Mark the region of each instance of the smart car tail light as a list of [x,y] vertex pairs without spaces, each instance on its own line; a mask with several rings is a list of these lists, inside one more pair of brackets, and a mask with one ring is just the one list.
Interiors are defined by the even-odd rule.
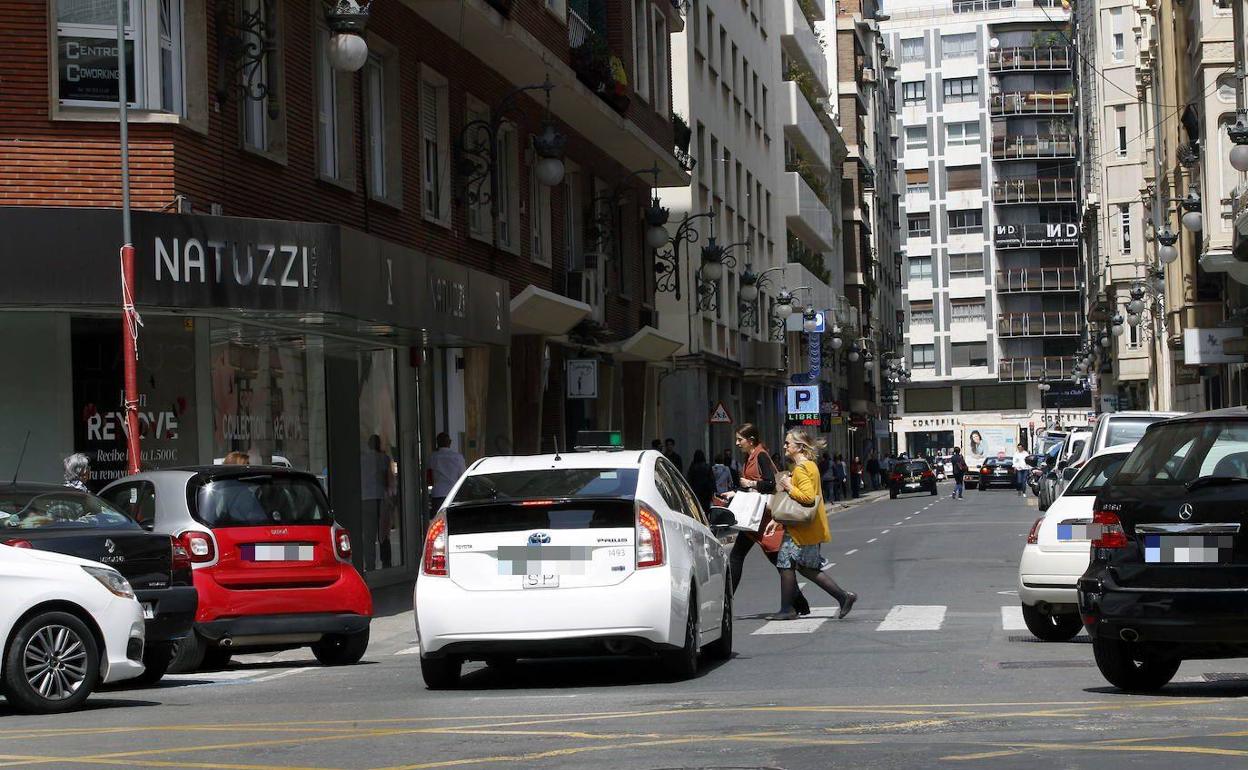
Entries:
[[448,576],[448,562],[447,558],[448,544],[447,524],[445,515],[438,515],[431,523],[426,536],[423,561],[423,574],[434,576]]
[[654,510],[642,503],[638,503],[636,518],[636,565],[638,569],[663,565],[665,558],[661,517]]
[[1092,541],[1092,547],[1113,549],[1124,548],[1129,544],[1120,519],[1117,514],[1109,511],[1098,510],[1093,513],[1093,525],[1099,528],[1099,532]]
[[1034,545],[1038,544],[1038,534],[1044,520],[1043,516],[1035,521],[1028,534],[1025,542],[1030,545]]
[[991,473],[991,469],[987,466],[983,466],[980,471],[981,475],[988,475]]
[[350,562],[352,554],[352,550],[350,536],[348,531],[335,523],[331,531],[331,536],[333,540],[335,553],[339,560],[345,562]]
[[202,564],[211,562],[216,558],[214,541],[210,535],[206,533],[192,530],[184,532],[177,538],[189,555],[190,561],[194,564]]
[[891,480],[897,482],[902,481],[903,477],[901,473],[892,473],[891,476]]

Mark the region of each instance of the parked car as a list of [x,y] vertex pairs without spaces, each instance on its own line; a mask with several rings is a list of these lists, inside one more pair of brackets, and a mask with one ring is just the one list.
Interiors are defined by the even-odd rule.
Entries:
[[890,499],[896,499],[899,494],[926,492],[931,495],[937,495],[937,481],[935,472],[926,460],[912,460],[905,463],[895,465],[887,480],[890,495]]
[[1133,444],[1108,448],[1092,458],[1076,473],[1072,467],[1064,470],[1073,478],[1047,512],[1036,521],[1029,532],[1019,565],[1019,594],[1024,620],[1029,630],[1043,641],[1064,641],[1076,636],[1083,627],[1078,611],[1076,584],[1087,568],[1090,556],[1094,499],[1131,454]]
[[1096,499],[1093,522],[1100,530],[1092,542],[1092,562],[1078,582],[1079,611],[1092,639],[1096,664],[1107,680],[1123,690],[1155,691],[1169,682],[1183,660],[1248,656],[1248,408],[1238,407],[1173,418],[1149,425],[1134,452]]
[[1074,465],[1078,466],[1084,459],[1091,456],[1089,449],[1091,445],[1090,441],[1093,433],[1093,428],[1089,426],[1079,426],[1069,430],[1058,458],[1058,464]]
[[0,545],[0,638],[4,653],[0,661],[0,687],[10,707],[30,713],[51,713],[75,708],[83,703],[99,683],[110,683],[137,677],[143,673],[144,625],[143,611],[129,582],[112,567],[62,554]]
[[192,584],[190,558],[184,547],[167,534],[147,532],[132,518],[96,496],[67,487],[30,483],[18,483],[0,487],[0,542],[10,546],[58,552],[110,565],[124,576],[133,588],[146,618],[144,663],[145,669],[137,682],[148,685],[161,679],[170,666],[176,643],[190,632],[197,605],[197,593]]
[[461,478],[429,528],[414,599],[422,675],[429,688],[449,688],[458,682],[464,660],[484,660],[493,665],[509,664],[522,657],[655,653],[670,674],[687,679],[698,671],[700,653],[718,661],[731,657],[733,623],[730,569],[719,535],[733,522],[731,511],[716,508],[709,520],[678,470],[656,450],[490,458],[478,461]]
[[1141,438],[1149,425],[1186,414],[1181,412],[1126,411],[1103,414],[1098,417],[1092,435],[1084,454],[1086,458],[1110,446],[1126,444],[1136,444]]
[[100,494],[105,500],[138,516],[140,522],[158,532],[175,537],[189,555],[199,600],[193,631],[179,645],[172,669],[178,672],[225,665],[235,652],[270,651],[310,646],[315,657],[327,666],[358,663],[367,648],[372,610],[371,592],[352,563],[349,532],[334,521],[328,501],[315,476],[305,472],[275,467],[221,465],[140,473],[110,484]]
[[1013,466],[1013,459],[1008,457],[1004,458],[986,458],[980,465],[977,486],[980,491],[985,491],[992,487],[998,487],[1015,488],[1016,478]]

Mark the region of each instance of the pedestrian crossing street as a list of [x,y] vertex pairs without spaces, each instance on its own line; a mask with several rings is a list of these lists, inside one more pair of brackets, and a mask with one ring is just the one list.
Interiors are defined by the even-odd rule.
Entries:
[[752,631],[750,635],[814,634],[830,621],[837,623],[851,623],[858,627],[862,626],[864,620],[873,626],[874,631],[883,633],[932,632],[948,628],[983,627],[990,624],[996,630],[1004,632],[1023,632],[1027,631],[1020,605],[1000,606],[999,612],[965,612],[951,611],[947,605],[894,605],[881,617],[879,613],[857,607],[848,619],[837,620],[838,607],[812,607],[811,614],[795,620],[781,621],[768,621]]

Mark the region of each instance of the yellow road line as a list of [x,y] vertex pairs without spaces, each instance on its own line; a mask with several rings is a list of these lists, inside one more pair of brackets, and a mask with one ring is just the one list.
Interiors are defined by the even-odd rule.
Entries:
[[963,755],[951,755],[940,758],[945,761],[962,761],[991,759],[1022,754],[1032,751],[1043,752],[1072,751],[1169,753],[1248,757],[1248,750],[1184,745],[1161,746],[1125,745],[1115,745],[1100,743],[1076,744],[1044,743],[1016,743],[1012,744],[987,744],[1004,747],[1003,750]]

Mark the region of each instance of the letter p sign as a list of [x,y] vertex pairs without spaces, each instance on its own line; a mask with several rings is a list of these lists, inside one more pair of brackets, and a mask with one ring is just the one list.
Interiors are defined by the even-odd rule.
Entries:
[[818,385],[812,386],[789,386],[787,390],[787,411],[790,415],[815,413],[819,412],[819,390]]

